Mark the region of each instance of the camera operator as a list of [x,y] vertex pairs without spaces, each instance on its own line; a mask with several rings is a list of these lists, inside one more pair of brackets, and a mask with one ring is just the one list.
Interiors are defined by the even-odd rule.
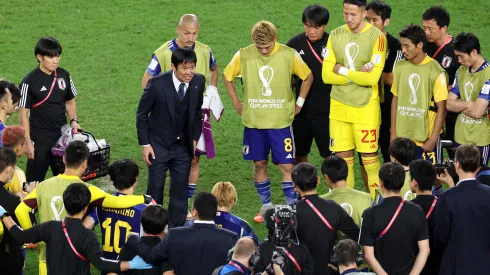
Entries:
[[233,249],[228,253],[232,254],[229,263],[223,266],[217,268],[213,273],[213,275],[235,275],[244,274],[248,275],[252,274],[253,270],[257,265],[259,260],[259,256],[257,252],[257,245],[254,239],[247,236],[239,239]]
[[[260,259],[255,272],[258,273],[267,271],[267,274],[276,274],[274,270],[274,263],[284,262],[283,266],[280,266],[285,275],[314,275],[314,264],[312,256],[305,245],[297,240],[295,211],[291,206],[283,205],[272,206],[265,207],[261,213],[268,231],[268,236],[264,242],[260,245],[259,250]],[[284,261],[276,261],[277,257],[283,257]]]
[[317,193],[317,186],[320,182],[316,167],[309,163],[300,163],[293,169],[292,174],[293,183],[297,192],[299,192],[302,199],[297,203],[298,235],[299,240],[306,245],[314,260],[315,270],[314,274],[319,275],[332,274],[332,270],[328,266],[334,242],[337,236],[337,230],[339,230],[351,239],[357,240],[359,235],[359,228],[354,221],[349,215],[340,205],[333,201],[320,198]]
[[490,251],[490,221],[487,217],[490,217],[490,187],[480,183],[475,177],[480,167],[481,159],[480,152],[477,146],[470,144],[458,146],[455,155],[454,164],[459,180],[455,187],[445,191],[439,198],[435,214],[436,223],[435,232],[435,238],[436,246],[443,250],[443,254],[439,274],[487,274],[490,265],[488,261],[488,251]]
[[332,259],[331,263],[337,265],[340,275],[347,275],[345,274],[354,275],[375,275],[374,273],[368,272],[361,272],[357,270],[357,269],[364,259],[364,255],[362,254],[360,245],[354,241],[349,239],[345,239],[338,242],[333,251]]

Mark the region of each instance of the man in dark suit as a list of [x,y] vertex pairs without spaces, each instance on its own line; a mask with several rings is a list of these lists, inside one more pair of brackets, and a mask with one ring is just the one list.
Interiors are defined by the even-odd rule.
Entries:
[[195,198],[192,210],[192,215],[195,222],[190,226],[170,229],[165,239],[156,246],[151,249],[141,242],[138,242],[138,237],[131,236],[125,246],[132,246],[135,251],[145,260],[154,264],[166,260],[171,264],[174,269],[175,274],[181,275],[212,274],[214,269],[227,263],[227,259],[228,251],[234,246],[238,239],[236,234],[228,230],[217,227],[213,221],[216,215],[217,209],[217,199],[211,193],[205,192],[201,192]]
[[136,123],[139,143],[142,147],[142,153],[144,161],[149,166],[147,194],[153,197],[158,204],[163,204],[163,194],[166,174],[169,169],[171,181],[169,209],[169,227],[175,227],[184,225],[187,213],[188,185],[191,161],[194,156],[196,143],[199,138],[201,129],[201,108],[205,86],[205,76],[195,73],[197,58],[195,52],[189,48],[178,48],[171,54],[172,70],[150,79],[143,93],[138,107]]
[[439,198],[435,215],[436,220],[435,235],[436,245],[444,250],[441,263],[439,274],[488,274],[490,267],[489,255],[490,249],[490,187],[482,184],[475,179],[478,170],[480,166],[480,152],[475,145],[468,144],[459,146],[455,154],[454,165],[460,181],[454,187],[444,192]]

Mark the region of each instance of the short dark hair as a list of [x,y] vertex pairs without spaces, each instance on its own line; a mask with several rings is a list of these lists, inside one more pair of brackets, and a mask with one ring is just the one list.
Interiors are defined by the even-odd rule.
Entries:
[[209,221],[213,220],[216,216],[217,208],[218,203],[216,198],[212,193],[206,192],[201,192],[196,195],[193,206],[194,208],[197,212],[200,219]]
[[61,45],[55,38],[51,37],[44,37],[40,38],[35,47],[35,55],[47,56],[51,57],[60,56],[62,53],[62,49]]
[[462,170],[467,173],[473,173],[477,171],[480,166],[481,160],[480,152],[477,146],[472,144],[465,144],[459,146],[456,150],[455,157],[455,161],[459,162],[459,164]]
[[197,62],[197,57],[195,51],[189,47],[185,47],[183,48],[178,48],[174,51],[172,53],[171,58],[171,62],[175,67],[176,68],[181,64],[192,63],[196,64]]
[[318,179],[317,168],[313,165],[307,162],[303,162],[295,166],[292,171],[292,180],[295,186],[296,186],[302,191],[308,191],[316,189]]
[[4,156],[8,166],[15,166],[17,163],[17,155],[13,149],[8,147],[5,147],[0,149],[2,153],[3,157]]
[[435,20],[437,24],[440,28],[445,27],[443,26],[449,27],[450,21],[450,17],[449,13],[446,9],[441,6],[433,6],[429,8],[423,13],[422,18],[424,20]]
[[472,33],[465,32],[461,32],[463,33],[458,34],[453,43],[453,46],[454,50],[468,54],[469,54],[474,50],[476,50],[478,54],[481,54],[481,49],[479,40],[477,36]]
[[[6,168],[11,166],[16,164],[15,163],[16,155],[14,151],[12,149],[8,148],[1,148],[0,151],[0,173],[2,173]],[[14,164],[12,164],[12,158],[15,158],[14,160]],[[12,152],[13,154],[15,156],[12,156]]]
[[155,235],[159,234],[163,232],[168,223],[168,212],[160,205],[149,205],[142,211],[141,216],[141,224],[145,233]]
[[65,149],[64,155],[65,161],[65,165],[67,168],[71,168],[75,169],[80,167],[84,161],[88,160],[89,154],[89,149],[87,145],[82,141],[78,140],[74,141],[72,141]]
[[385,189],[394,192],[398,193],[404,185],[405,177],[405,172],[403,167],[401,164],[394,162],[390,162],[388,163],[384,163],[381,167],[379,171],[379,178],[382,182]]
[[418,148],[414,141],[410,139],[406,138],[398,137],[393,140],[389,146],[388,151],[390,156],[394,158],[398,162],[407,167],[411,162],[417,158]]
[[72,216],[82,212],[83,209],[89,205],[91,198],[91,194],[86,184],[82,183],[71,183],[63,193],[63,202],[66,210],[68,214]]
[[324,175],[328,176],[330,180],[334,183],[347,180],[348,174],[348,169],[347,162],[342,158],[335,155],[334,155],[327,157],[322,163],[321,171],[323,175]]
[[112,182],[114,186],[117,190],[123,190],[132,187],[135,183],[139,175],[139,168],[137,164],[133,161],[128,159],[124,159],[122,160],[118,160],[112,163],[109,168],[108,173]]
[[356,261],[357,254],[359,253],[360,248],[358,244],[354,241],[350,239],[343,239],[345,240],[340,240],[335,247],[335,248],[333,252],[333,257],[337,265],[348,266],[355,263]]
[[425,160],[415,160],[410,163],[409,168],[411,180],[416,180],[421,191],[427,191],[431,190],[437,178],[436,171],[433,165],[429,162]]
[[8,91],[7,91],[9,84],[9,82],[5,80],[0,80],[0,101],[4,101],[7,97],[7,95]]
[[367,2],[366,0],[343,0],[343,4],[348,4],[355,5],[359,7],[365,7]]
[[9,81],[8,88],[12,96],[12,98],[13,104],[14,104],[18,103],[21,97],[21,93],[20,90],[14,83],[10,82]]
[[309,21],[312,26],[317,27],[324,25],[327,25],[329,21],[329,13],[328,9],[320,5],[316,4],[312,5],[310,5],[305,8],[302,15],[302,23],[305,24]]
[[390,6],[386,3],[378,0],[375,0],[366,5],[366,10],[373,10],[374,13],[381,17],[383,21],[384,21],[391,18],[391,14],[392,10]]
[[418,25],[414,24],[410,24],[408,25],[407,25],[399,32],[400,38],[405,38],[410,40],[414,45],[417,45],[422,42],[424,47],[427,43],[427,39],[424,31],[423,28]]

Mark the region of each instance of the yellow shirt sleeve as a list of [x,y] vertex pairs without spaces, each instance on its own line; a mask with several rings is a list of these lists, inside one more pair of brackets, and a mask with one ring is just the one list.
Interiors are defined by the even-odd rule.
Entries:
[[385,64],[387,43],[386,36],[383,34],[379,36],[374,44],[370,61],[374,66],[371,72],[360,72],[352,70],[349,70],[347,75],[350,80],[357,84],[361,86],[373,86],[377,84],[380,78]]
[[395,96],[397,96],[397,85],[396,80],[394,76],[395,76],[395,69],[393,69],[393,80],[391,88],[391,93]]
[[327,48],[322,68],[322,76],[323,82],[326,84],[339,85],[344,85],[349,83],[349,79],[347,77],[334,73],[333,69],[336,64],[337,63],[335,54],[333,50],[331,39],[332,39],[332,36],[330,36],[327,43]]
[[230,62],[226,67],[223,73],[226,78],[229,82],[231,82],[241,73],[240,56],[240,51],[238,51]]
[[15,211],[15,214],[19,223],[19,224],[24,230],[28,229],[32,227],[31,218],[30,220],[29,212],[34,209],[37,208],[37,188],[36,188],[29,194],[26,197],[17,207]]
[[292,73],[300,78],[300,79],[305,80],[311,73],[311,71],[307,64],[304,62],[299,53],[295,51],[295,52],[292,69]]
[[433,94],[434,96],[434,101],[437,102],[443,101],[447,100],[448,96],[447,76],[446,72],[442,72],[437,78],[434,84]]
[[144,196],[136,196],[132,195],[124,196],[114,196],[106,193],[97,187],[92,185],[88,185],[91,195],[91,203],[102,199],[101,207],[114,208],[128,208],[140,204],[144,204],[145,201]]

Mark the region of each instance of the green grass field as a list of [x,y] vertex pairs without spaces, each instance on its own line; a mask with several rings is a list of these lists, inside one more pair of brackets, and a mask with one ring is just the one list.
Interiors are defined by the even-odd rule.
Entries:
[[[55,36],[64,47],[60,66],[70,71],[79,93],[77,101],[80,124],[86,130],[92,132],[99,138],[105,138],[112,148],[112,160],[129,158],[137,161],[141,169],[137,193],[144,194],[147,178],[147,169],[142,160],[135,127],[135,114],[141,93],[141,79],[153,51],[166,41],[175,37],[175,26],[183,13],[195,13],[200,17],[201,29],[198,40],[209,45],[215,54],[221,72],[239,48],[251,44],[250,31],[254,23],[263,19],[273,22],[278,27],[278,42],[285,43],[294,35],[303,31],[301,16],[303,10],[311,1],[278,0],[260,1],[255,0],[241,1],[222,0],[140,1],[121,0],[91,1],[86,0],[64,1],[3,0],[0,9],[0,77],[19,83],[24,76],[37,66],[34,54],[34,45],[41,36]],[[261,204],[252,183],[252,162],[242,161],[241,146],[243,129],[241,119],[236,113],[223,86],[220,82],[218,88],[225,106],[225,112],[220,124],[213,123],[217,153],[217,157],[211,160],[201,159],[201,178],[197,192],[210,190],[216,181],[232,181],[238,189],[239,199],[233,212],[251,222]],[[465,30],[473,32],[480,38],[484,54],[489,57],[490,40],[487,36],[490,32],[490,2],[485,0],[462,1],[450,0],[441,1],[427,0],[387,0],[393,9],[391,24],[387,29],[396,36],[399,30],[408,23],[421,23],[421,15],[431,4],[442,4],[449,10],[452,20],[448,31],[453,35]],[[329,31],[343,24],[341,0],[318,1],[330,10]],[[280,181],[280,171],[275,167],[270,165],[270,173],[273,184],[273,203],[284,203]],[[29,251],[25,275],[37,274],[36,251]],[[321,160],[315,146],[310,157],[310,161],[319,167]],[[265,232],[264,225],[252,225],[263,238]],[[17,116],[12,116],[7,124],[18,124]],[[358,173],[357,187],[364,189]],[[320,188],[320,192],[327,192],[324,183]],[[25,160],[21,160],[21,167],[25,167]],[[100,186],[103,181],[96,181]]]

